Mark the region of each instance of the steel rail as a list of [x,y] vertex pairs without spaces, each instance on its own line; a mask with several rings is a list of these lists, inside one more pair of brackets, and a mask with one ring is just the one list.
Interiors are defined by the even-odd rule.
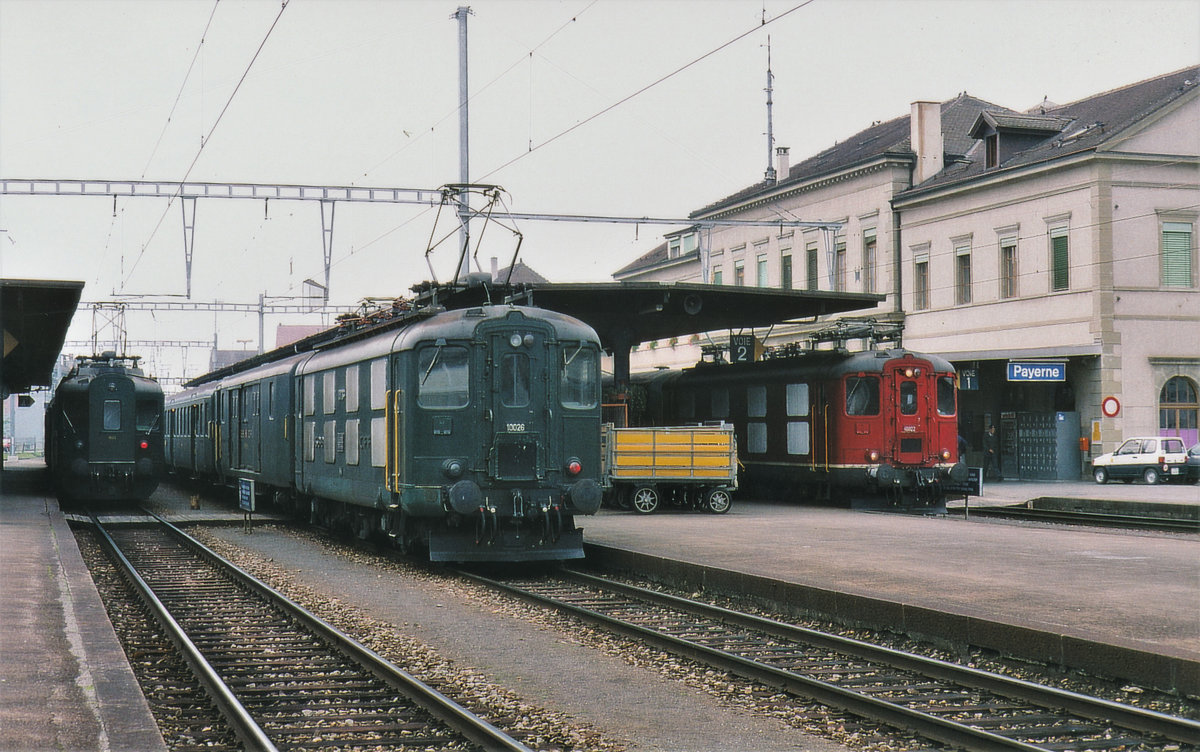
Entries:
[[[590,608],[569,603],[471,573],[459,572],[465,577],[532,602],[558,609],[617,632],[629,635],[676,653],[729,671],[745,678],[775,686],[849,712],[921,734],[927,738],[972,750],[1043,750],[1048,749],[934,715],[726,651],[615,618]],[[636,598],[648,598],[654,604],[725,621],[734,615],[747,620],[743,625],[785,639],[798,639],[788,635],[788,625],[630,586],[584,575],[580,580]],[[798,640],[854,656],[912,670],[910,666],[896,666],[896,659],[920,664],[922,658],[880,647],[875,655],[856,655],[858,647],[876,648],[853,640],[843,648],[839,642],[842,638],[796,627],[799,631],[812,633]],[[1182,736],[1184,741],[1200,741],[1200,724],[1133,708],[1135,716],[1144,720],[1143,712],[1156,720],[1169,722],[1176,733],[1169,738]],[[955,665],[934,661],[938,671],[945,671]],[[819,645],[818,638],[822,641],[832,638],[827,645]],[[581,576],[578,572],[568,571],[568,576]]]
[[202,654],[122,551],[95,515],[89,511],[88,515],[100,536],[101,543],[117,563],[119,570],[130,583],[179,651],[246,749],[264,752],[275,752],[279,750]]
[[358,662],[379,678],[483,749],[512,752],[532,752],[529,748],[411,674],[396,666],[375,652],[219,555],[214,551],[156,514],[147,510],[143,510],[199,555],[234,577],[239,583],[283,609],[291,616],[335,646],[352,660]]
[[1200,744],[1200,722],[1073,692],[991,672],[919,655],[736,611],[567,569],[571,576],[589,583],[662,605],[764,632],[780,638],[804,642],[864,659],[878,661],[917,672],[932,678],[952,681],[1012,698],[1058,708],[1141,732],[1160,735],[1181,742]]

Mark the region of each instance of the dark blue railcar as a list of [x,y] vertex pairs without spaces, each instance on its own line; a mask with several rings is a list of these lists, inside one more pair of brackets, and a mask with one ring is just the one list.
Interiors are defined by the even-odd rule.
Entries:
[[156,488],[163,470],[163,392],[158,383],[145,375],[137,365],[138,359],[107,352],[101,355],[79,357],[76,365],[56,388],[45,417],[46,459],[55,492],[60,499],[76,501],[139,500],[147,498]]

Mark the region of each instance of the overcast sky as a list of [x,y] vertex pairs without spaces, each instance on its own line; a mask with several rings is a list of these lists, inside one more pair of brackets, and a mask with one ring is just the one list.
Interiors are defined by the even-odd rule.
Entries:
[[[1006,107],[1026,110],[1044,99],[1065,103],[1200,62],[1200,4],[1194,0],[1109,2],[970,0],[815,0],[811,2],[643,0],[475,0],[469,22],[471,180],[501,185],[514,212],[679,217],[761,179],[767,165],[765,92],[768,34],[771,40],[776,144],[790,147],[793,164],[877,121],[905,115],[912,100],[945,100],[962,91]],[[291,0],[281,14],[279,0],[0,0],[0,176],[436,188],[458,180],[458,33],[454,1]],[[115,294],[183,294],[185,285],[181,208],[154,198],[110,199],[0,196],[0,276],[84,280],[84,300],[108,300]],[[298,295],[301,280],[323,278],[320,208],[315,202],[200,201],[197,209],[192,299],[255,303],[260,295]],[[331,298],[348,305],[366,296],[396,296],[429,275],[425,254],[435,212],[409,206],[340,204],[335,214]],[[664,227],[521,222],[523,261],[554,281],[602,280],[658,242]],[[129,315],[129,337],[137,339],[211,338],[214,320]],[[222,348],[257,333],[254,317],[220,319]],[[512,253],[512,235],[492,227],[482,258]],[[435,274],[448,276],[454,266],[449,247],[432,254]],[[79,315],[70,338],[90,336],[90,316]]]

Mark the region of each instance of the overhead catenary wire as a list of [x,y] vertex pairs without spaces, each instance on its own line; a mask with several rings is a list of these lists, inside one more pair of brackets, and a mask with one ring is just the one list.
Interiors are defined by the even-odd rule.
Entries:
[[[195,156],[180,181],[180,189],[187,180],[216,129],[220,124],[224,116],[279,22],[290,1],[282,0],[280,9],[264,36],[207,134],[202,140]],[[122,280],[121,289],[128,282],[160,228],[176,198],[180,195],[178,190],[169,200],[166,207],[131,267]]]

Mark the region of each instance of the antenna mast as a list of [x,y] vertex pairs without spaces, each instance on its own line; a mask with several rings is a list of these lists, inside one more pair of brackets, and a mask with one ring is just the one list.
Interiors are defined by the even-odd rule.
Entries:
[[[467,21],[473,12],[469,6],[459,6],[451,18],[458,21],[459,53],[459,107],[460,183],[466,186],[470,181],[469,166],[468,111]],[[469,271],[469,255],[467,251],[470,240],[469,222],[470,218],[469,194],[464,191],[459,197],[458,215],[460,223],[461,265],[456,272],[456,279],[465,279]]]
[[767,111],[767,167],[765,173],[765,181],[775,184],[777,177],[776,170],[773,163],[774,155],[773,116],[772,110],[773,106],[773,74],[771,68],[771,45],[770,34],[768,37],[767,50],[768,54],[767,67],[767,85],[765,90],[767,95],[766,103]]

